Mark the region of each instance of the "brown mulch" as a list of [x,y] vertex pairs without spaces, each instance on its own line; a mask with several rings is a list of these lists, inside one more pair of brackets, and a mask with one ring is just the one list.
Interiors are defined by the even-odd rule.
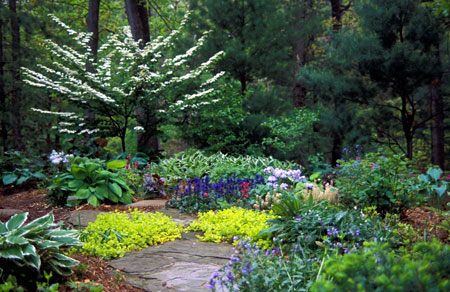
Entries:
[[[56,221],[54,222],[62,222],[66,223],[72,211],[77,210],[96,210],[105,212],[118,210],[121,211],[128,211],[129,207],[125,205],[102,205],[95,207],[86,204],[71,208],[51,206],[47,204],[46,196],[46,190],[38,189],[33,188],[28,190],[23,188],[18,189],[6,188],[0,188],[0,209],[18,209],[29,213],[27,221],[28,222],[45,215],[52,210]],[[114,271],[109,265],[108,262],[100,258],[86,255],[77,254],[70,256],[80,261],[82,269],[77,269],[74,274],[68,279],[76,283],[92,283],[92,285],[101,285],[104,287],[103,291],[112,292],[118,292],[129,291],[133,292],[144,291],[133,287],[125,282],[125,278],[118,271]],[[148,212],[161,208],[155,207],[149,207],[141,208],[140,206],[139,210]],[[60,291],[74,291],[68,288],[67,283],[60,286]],[[0,216],[0,221],[5,222],[10,218],[5,216]]]
[[437,237],[440,241],[444,242],[448,242],[450,240],[449,233],[445,230],[438,227],[443,218],[443,217],[430,210],[423,208],[416,208],[410,209],[404,211],[402,215],[402,222],[409,224],[423,236],[425,230],[429,236]]

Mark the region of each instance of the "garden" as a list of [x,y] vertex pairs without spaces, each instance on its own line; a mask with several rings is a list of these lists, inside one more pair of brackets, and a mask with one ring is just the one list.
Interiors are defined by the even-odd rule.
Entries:
[[[206,287],[216,291],[298,291],[444,291],[450,288],[450,248],[448,244],[450,227],[448,176],[437,168],[431,167],[425,172],[416,171],[413,162],[396,155],[387,156],[371,153],[339,161],[339,167],[311,173],[296,163],[280,161],[272,157],[234,156],[217,153],[208,155],[201,151],[190,150],[151,163],[144,153],[122,154],[110,161],[55,152],[50,153],[46,168],[33,161],[41,171],[40,176],[31,168],[29,178],[18,171],[3,175],[4,197],[16,208],[29,208],[28,212],[15,214],[2,222],[1,269],[6,281],[1,285],[5,292],[21,288],[45,291],[58,291],[58,286],[103,291],[94,274],[83,274],[88,282],[81,281],[80,261],[92,262],[107,261],[144,248],[180,238],[182,233],[198,231],[197,241],[233,244],[235,250],[227,264],[212,274]],[[126,208],[131,202],[145,199],[165,199],[167,208],[176,208],[180,212],[197,215],[197,219],[188,226],[182,226],[160,212]],[[64,227],[64,213],[85,208],[106,210],[84,229]],[[42,169],[52,170],[53,176],[45,190],[46,178]],[[5,163],[19,163],[21,156],[11,157]],[[30,196],[38,197],[29,207],[25,207]],[[45,195],[39,197],[35,188],[41,189]],[[28,192],[28,198],[19,198]]]
[[0,291],[277,291],[450,291],[450,165],[449,120],[450,6],[449,0],[368,0],[292,1],[258,0],[229,1],[217,0],[97,0],[31,1],[9,0],[0,2]]

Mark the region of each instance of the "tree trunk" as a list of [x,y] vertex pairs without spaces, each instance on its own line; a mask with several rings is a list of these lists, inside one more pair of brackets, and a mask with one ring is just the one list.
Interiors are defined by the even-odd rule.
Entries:
[[140,0],[125,0],[125,4],[127,16],[133,38],[135,41],[142,40],[142,46],[150,41],[150,36],[147,10],[145,6],[145,2]]
[[444,138],[444,119],[443,102],[443,98],[439,91],[440,79],[435,79],[430,86],[430,102],[432,119],[431,122],[431,151],[432,157],[431,161],[433,165],[438,165],[442,169],[444,169],[444,147],[445,143]]
[[[1,115],[0,119],[1,127],[0,134],[2,141],[2,151],[7,151],[7,135],[6,114],[6,95],[4,79],[5,78],[4,73],[4,65],[5,65],[3,53],[3,21],[4,20],[0,19],[0,107]],[[3,8],[2,3],[0,3],[0,8]]]
[[332,16],[333,30],[333,32],[339,32],[342,26],[342,14],[343,10],[341,9],[342,1],[343,0],[330,0]]
[[92,56],[94,60],[94,64],[97,60],[97,57],[99,37],[99,16],[100,4],[100,0],[89,0],[89,6],[87,20],[87,26],[88,32],[92,33],[92,36],[89,42],[89,48],[90,46]]
[[[296,11],[294,16],[293,21],[294,32],[295,36],[292,42],[292,50],[291,54],[292,64],[292,86],[291,90],[292,98],[292,103],[294,107],[303,107],[306,103],[306,89],[303,85],[298,79],[297,76],[299,68],[306,64],[306,56],[307,58],[306,45],[308,40],[301,36],[301,29],[300,22],[305,20],[307,16],[307,4],[305,0],[301,0],[302,3],[300,8]],[[296,0],[294,2],[295,7],[298,5]]]
[[17,12],[16,0],[8,0],[9,7],[11,14],[10,27],[11,25],[11,40],[12,60],[11,73],[12,77],[11,92],[13,123],[12,127],[13,133],[15,140],[15,145],[18,149],[22,149],[24,145],[21,133],[22,124],[21,121],[21,109],[22,101],[20,85],[21,80],[20,78],[20,74],[18,69],[20,65],[19,63],[20,55],[20,27]]

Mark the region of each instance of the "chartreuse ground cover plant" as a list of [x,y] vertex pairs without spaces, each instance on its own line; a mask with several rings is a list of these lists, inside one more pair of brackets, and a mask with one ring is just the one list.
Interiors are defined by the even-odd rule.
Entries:
[[174,240],[181,237],[182,226],[172,221],[170,217],[166,216],[159,212],[147,214],[136,209],[129,214],[125,212],[114,212],[99,215],[94,223],[91,222],[82,234],[81,239],[83,243],[82,252],[107,258],[123,257],[127,252],[138,250],[151,245],[155,245]]
[[[98,206],[102,202],[107,202],[128,204],[132,203],[132,197],[133,191],[129,188],[124,179],[112,171],[125,167],[127,161],[123,160],[113,160],[108,162],[103,167],[103,161],[96,159],[92,159],[76,157],[70,160],[71,165],[67,168],[67,172],[57,176],[53,181],[53,183],[48,189],[50,190],[49,197],[52,202],[58,204],[62,204],[65,202],[70,205],[75,205],[85,201],[94,206]],[[67,198],[72,195],[79,199],[68,202]]]
[[240,237],[250,238],[260,246],[264,248],[272,246],[272,241],[258,240],[257,236],[261,231],[268,227],[266,221],[275,216],[255,211],[235,207],[218,211],[217,212],[211,211],[204,213],[199,213],[199,218],[189,225],[188,230],[195,231],[203,231],[205,235],[197,236],[201,241],[216,242],[229,241],[236,245],[239,241]]
[[190,213],[199,212],[204,212],[211,210],[225,209],[234,206],[240,206],[250,208],[255,202],[255,197],[251,190],[266,183],[262,176],[257,174],[254,178],[241,179],[234,175],[225,179],[221,179],[215,183],[211,182],[209,176],[202,178],[195,178],[175,187],[174,195],[168,203],[168,206],[177,208],[182,212]]
[[366,243],[361,252],[332,257],[325,262],[323,270],[318,281],[313,284],[310,291],[314,292],[345,291],[450,291],[450,246],[442,244],[435,239],[431,242],[422,242],[415,244],[412,250],[405,254],[397,254],[384,243]]
[[54,223],[54,218],[51,212],[44,216],[34,220],[28,224],[24,224],[29,214],[25,212],[13,216],[5,223],[0,222],[0,277],[3,282],[10,276],[15,277],[21,285],[28,286],[33,286],[36,280],[43,280],[42,273],[45,271],[53,272],[62,276],[69,276],[72,272],[71,268],[79,264],[77,261],[65,255],[63,250],[82,245],[79,240],[77,231],[67,230],[62,229],[60,225]]

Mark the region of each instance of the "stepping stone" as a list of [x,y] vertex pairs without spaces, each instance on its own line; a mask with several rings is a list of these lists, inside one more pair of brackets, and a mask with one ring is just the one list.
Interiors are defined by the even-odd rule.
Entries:
[[127,281],[134,286],[151,292],[166,291],[181,291],[186,292],[211,291],[204,286],[208,283],[212,273],[229,262],[229,258],[233,253],[232,245],[220,243],[200,242],[188,239],[186,240],[178,240],[161,245],[148,247],[140,251],[127,254],[122,258],[111,261],[110,264],[113,268],[121,271],[125,276]]
[[167,209],[162,209],[154,211],[156,212],[160,212],[172,218],[174,222],[181,224],[185,227],[186,227],[192,223],[195,219],[198,219],[194,216],[179,212],[179,210],[174,208],[169,208]]
[[68,222],[68,223],[74,227],[74,228],[78,228],[80,225],[82,229],[83,229],[87,227],[89,222],[94,222],[99,214],[104,213],[104,212],[97,211],[93,210],[76,210],[72,212],[71,213],[69,217]]
[[165,207],[166,201],[168,200],[157,199],[159,200],[144,200],[133,203],[128,206],[132,208],[147,207]]

